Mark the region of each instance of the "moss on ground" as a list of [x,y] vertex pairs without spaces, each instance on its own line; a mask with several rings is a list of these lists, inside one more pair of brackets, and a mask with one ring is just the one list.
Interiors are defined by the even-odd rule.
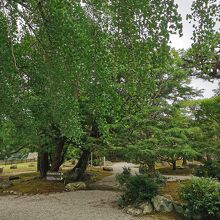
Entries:
[[178,168],[175,170],[172,169],[172,167],[162,167],[157,170],[162,174],[167,175],[183,175],[181,176],[191,175],[193,171],[193,169],[191,168]]
[[[14,175],[19,177],[21,178],[13,181],[13,186],[7,188],[7,191],[13,191],[18,193],[29,194],[47,194],[52,193],[63,192],[65,188],[64,181],[48,181],[44,179],[39,178],[39,174],[36,172],[34,172],[30,173],[25,173]],[[112,173],[110,172],[104,171],[100,168],[98,168],[92,167],[94,168],[88,167],[87,172],[91,174],[95,174],[93,179],[92,177],[92,182],[95,182],[102,179],[103,178],[112,175]],[[1,177],[4,179],[7,179],[10,175],[11,173],[10,172]],[[1,193],[4,191],[0,189],[0,196],[5,194],[6,193]],[[65,174],[68,171],[64,171]]]
[[156,213],[150,216],[155,217],[159,220],[183,220],[183,218],[176,213],[175,212],[172,212],[168,213]]
[[164,194],[171,195],[174,200],[175,201],[179,203],[181,203],[180,197],[179,196],[179,192],[180,186],[184,184],[188,181],[190,180],[183,180],[185,181],[180,181],[176,182],[176,181],[171,182],[167,182],[166,185],[161,188],[160,193],[162,195],[166,195]]
[[[0,177],[3,176],[5,176],[13,174],[13,175],[17,173],[30,172],[36,172],[37,166],[37,162],[30,162],[28,163],[22,163],[14,164],[12,165],[17,165],[17,169],[10,169],[11,165],[7,164],[9,165],[0,165],[3,169],[3,173],[1,175],[0,173]],[[30,165],[33,165],[31,168]]]
[[88,167],[87,172],[95,175],[94,176],[92,179],[92,182],[95,182],[100,180],[104,178],[104,177],[111,176],[112,174],[112,172],[106,171],[105,172],[102,168],[98,167]]

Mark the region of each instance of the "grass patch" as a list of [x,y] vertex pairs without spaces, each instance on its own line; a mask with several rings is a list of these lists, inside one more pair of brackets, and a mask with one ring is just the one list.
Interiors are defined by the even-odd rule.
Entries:
[[[14,173],[13,172],[13,176],[18,176],[21,178],[20,179],[12,181],[14,185],[6,189],[8,191],[14,191],[18,193],[27,194],[46,194],[59,192],[63,192],[65,188],[64,182],[60,181],[48,181],[44,179],[39,178],[39,173],[36,172],[22,173],[21,174],[17,173],[18,174]],[[112,173],[107,171],[103,171],[101,168],[91,167],[87,168],[87,172],[91,174],[95,174],[93,178],[92,177],[92,182],[95,182],[107,176],[113,175],[112,174]],[[2,178],[4,179],[8,179],[8,178],[12,173],[10,172],[6,172]],[[2,193],[3,190],[0,190],[0,196],[5,195],[7,195]],[[68,171],[66,170],[63,172],[65,173]]]
[[[10,169],[11,165],[0,165],[3,169],[3,173],[1,174],[0,175],[1,176],[6,176],[18,173],[32,172],[36,172],[37,166],[37,162],[31,162],[27,163],[19,163],[14,165],[17,165],[17,169]],[[33,167],[28,167],[31,165],[33,165]]]
[[158,220],[183,220],[183,218],[176,213],[175,212],[171,212],[169,213],[156,213],[153,215],[152,216],[152,217],[156,217]]
[[166,195],[164,194],[171,195],[174,200],[175,201],[179,203],[181,203],[181,201],[179,195],[179,188],[180,186],[190,180],[183,180],[185,181],[171,182],[167,182],[165,186],[161,188],[160,193],[162,195]]
[[[20,178],[21,179],[13,180],[12,182],[13,184],[14,185],[4,190],[10,191],[14,191],[18,193],[27,194],[46,194],[58,192],[63,192],[65,187],[64,183],[63,182],[53,181],[48,181],[44,179],[39,178],[39,173],[35,172],[32,173],[25,173],[14,175],[15,176],[19,176]],[[3,179],[7,179],[7,176],[4,176]],[[2,195],[2,191],[1,190],[0,195]]]
[[27,194],[46,194],[58,192],[63,192],[65,188],[65,186],[63,182],[51,181],[49,181],[36,177],[31,179],[25,180],[18,180],[14,181],[14,185],[7,190],[12,190],[18,192],[19,192]]
[[102,168],[98,167],[88,167],[87,170],[87,172],[91,174],[95,174],[93,178],[92,177],[92,182],[95,182],[100,180],[104,178],[104,177],[111,176],[112,174],[112,173],[108,171],[104,171]]
[[191,175],[193,171],[193,169],[191,168],[178,168],[178,166],[176,170],[171,169],[173,168],[171,167],[162,167],[157,170],[162,174],[169,175],[178,175],[182,176]]

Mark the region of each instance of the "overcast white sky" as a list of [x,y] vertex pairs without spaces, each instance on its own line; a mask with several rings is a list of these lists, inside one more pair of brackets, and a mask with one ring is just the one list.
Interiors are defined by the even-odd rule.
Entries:
[[[171,36],[171,45],[177,49],[182,49],[182,48],[186,49],[190,47],[192,42],[191,40],[193,29],[191,23],[190,25],[188,21],[186,21],[186,16],[191,10],[191,5],[193,0],[175,0],[175,1],[179,6],[179,14],[180,12],[183,18],[183,37],[180,38],[176,35]],[[215,89],[219,86],[218,85],[219,80],[215,80],[213,83],[200,79],[194,79],[192,82],[192,86],[193,88],[204,89],[203,96],[206,98],[208,98],[214,95],[213,89]]]

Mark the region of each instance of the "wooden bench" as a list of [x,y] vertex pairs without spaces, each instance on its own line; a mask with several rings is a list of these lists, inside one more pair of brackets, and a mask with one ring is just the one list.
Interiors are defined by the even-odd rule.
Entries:
[[47,172],[47,178],[46,179],[50,181],[59,181],[63,180],[63,173],[61,172]]

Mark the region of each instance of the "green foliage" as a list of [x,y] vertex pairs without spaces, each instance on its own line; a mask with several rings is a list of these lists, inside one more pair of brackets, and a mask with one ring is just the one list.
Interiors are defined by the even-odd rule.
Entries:
[[211,219],[215,220],[220,218],[220,183],[210,178],[195,178],[183,185],[180,191],[180,196],[183,202],[185,203],[186,213],[185,213],[187,217],[196,217],[200,216],[205,219]]
[[194,139],[194,149],[202,155],[205,156],[209,155],[209,156],[215,160],[218,160],[220,156],[220,144],[219,140],[220,136],[219,137],[220,128],[219,124],[220,120],[219,103],[219,96],[218,96],[208,99],[200,100],[200,103],[195,103],[195,105],[196,106],[192,107],[197,109],[193,111],[192,112],[194,116],[194,122],[195,126],[199,127],[200,131]]
[[155,196],[158,194],[160,185],[158,183],[155,178],[152,178],[146,175],[139,175],[131,176],[123,175],[123,177],[118,176],[118,178],[120,182],[120,184],[122,183],[124,187],[124,192],[119,201],[123,202],[124,205],[133,204],[137,204],[142,202],[149,201]]
[[[190,123],[177,111],[179,102],[193,97],[195,93],[189,86],[189,79],[190,73],[186,68],[182,68],[184,63],[181,54],[169,47],[170,35],[176,33],[182,34],[181,16],[178,12],[178,5],[169,0],[158,1],[154,0],[125,1],[85,0],[83,5],[78,1],[1,1],[0,24],[0,98],[1,102],[0,113],[0,142],[1,152],[11,151],[24,145],[32,147],[39,151],[43,150],[54,153],[58,140],[64,141],[68,145],[84,150],[105,152],[102,148],[123,149],[117,156],[121,158],[122,154],[143,164],[154,165],[157,160],[164,159],[174,161],[181,157],[193,158],[195,156],[193,134]],[[213,22],[206,10],[206,5],[211,13],[211,17],[215,17],[214,13],[218,9],[207,0],[205,5],[198,1],[192,5],[195,18],[199,17],[199,22],[203,26],[195,30],[207,37],[208,41],[217,37],[212,34]],[[193,36],[197,44],[201,37]],[[10,124],[10,129],[5,125]]]
[[135,204],[140,203],[145,201],[149,201],[155,196],[158,194],[159,188],[162,184],[165,184],[166,180],[159,172],[155,172],[154,174],[147,172],[137,175],[132,175],[131,173],[131,169],[126,167],[124,167],[122,173],[117,175],[116,178],[122,188],[124,192],[124,194],[119,198],[118,202],[120,206],[122,206],[130,204]]
[[189,59],[188,65],[195,68],[194,72],[196,72],[199,77],[208,78],[212,77],[216,77],[216,68],[219,64],[219,52],[217,52],[219,47],[219,31],[216,27],[220,20],[220,9],[218,0],[203,0],[205,1],[198,0],[194,0],[191,7],[192,13],[187,16],[188,20],[193,24],[193,43],[192,48],[188,51]]
[[218,178],[220,181],[220,161],[210,160],[206,161],[205,161],[204,165],[200,166],[199,167],[195,169],[194,174],[195,175],[201,177],[207,177]]
[[131,176],[131,169],[126,167],[123,167],[123,172],[121,174],[117,174],[116,176],[116,180],[118,181],[121,186],[127,185],[126,184],[128,180]]
[[67,160],[75,160],[80,158],[80,150],[77,148],[72,146],[68,146],[67,153],[66,151],[65,158]]
[[153,171],[149,169],[150,168],[145,165],[140,165],[139,169],[139,173],[142,175],[145,175],[152,178],[156,178],[155,179],[158,184],[165,184],[166,182],[166,177],[165,177],[158,171],[157,170]]

